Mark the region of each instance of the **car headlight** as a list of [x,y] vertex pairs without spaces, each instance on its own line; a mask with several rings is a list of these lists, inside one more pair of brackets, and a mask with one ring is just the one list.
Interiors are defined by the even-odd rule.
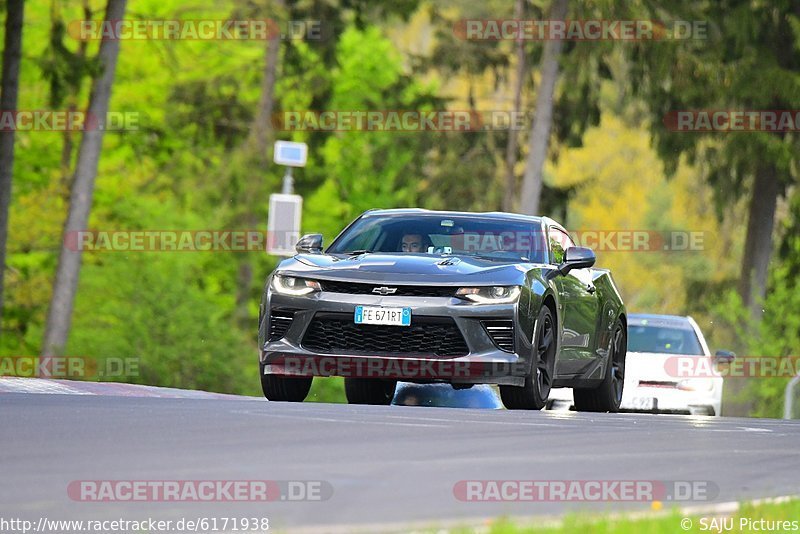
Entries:
[[497,304],[512,303],[516,301],[520,294],[520,286],[488,286],[486,287],[469,287],[459,288],[456,292],[457,297],[466,299],[477,303],[486,304]]
[[709,391],[713,390],[714,386],[713,380],[703,379],[685,379],[678,382],[676,386],[678,389],[686,391]]
[[275,292],[284,295],[301,296],[310,294],[322,290],[318,281],[295,277],[279,275],[274,275],[272,281],[272,287]]

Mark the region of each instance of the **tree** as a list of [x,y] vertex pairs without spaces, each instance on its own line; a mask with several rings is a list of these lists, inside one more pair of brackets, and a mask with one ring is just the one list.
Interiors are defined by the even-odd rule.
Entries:
[[[422,71],[445,84],[456,88],[440,92],[441,96],[437,107],[480,112],[495,109],[505,109],[505,88],[514,93],[515,87],[519,89],[519,102],[513,104],[516,110],[524,107],[522,101],[527,78],[523,76],[527,43],[520,41],[512,44],[505,40],[468,38],[464,32],[454,28],[463,28],[464,18],[483,20],[501,17],[519,17],[511,8],[519,12],[526,0],[521,0],[513,6],[507,2],[490,1],[478,3],[461,0],[448,3],[434,3],[430,9],[430,22],[435,32],[434,44],[430,54],[414,58]],[[491,129],[480,132],[439,132],[431,140],[431,148],[426,155],[429,163],[425,166],[420,191],[421,206],[430,208],[490,211],[503,208],[511,181],[511,197],[516,193],[516,179],[514,168],[519,157],[518,145],[519,133],[510,128],[501,131]],[[516,68],[512,69],[510,64],[515,51],[517,57]]]
[[[72,183],[68,216],[64,228],[60,254],[46,326],[42,354],[45,357],[61,354],[68,338],[75,296],[77,289],[81,263],[81,250],[71,250],[67,245],[67,236],[86,229],[91,208],[94,186],[102,145],[105,124],[120,45],[119,40],[112,38],[101,41],[98,57],[101,73],[93,82],[87,114],[98,127],[85,129],[82,136]],[[126,0],[108,0],[104,21],[122,20],[125,12]]]
[[[261,200],[263,189],[260,185],[261,177],[253,178],[249,171],[267,168],[269,164],[268,154],[271,153],[271,144],[274,140],[274,133],[272,125],[272,118],[275,105],[275,86],[281,46],[281,39],[278,31],[274,31],[266,43],[259,101],[248,136],[238,156],[242,159],[245,168],[243,190],[245,194],[239,203],[240,212],[236,218],[237,222],[244,223],[245,227],[251,229],[256,228],[259,218],[257,207]],[[245,328],[250,322],[248,303],[252,300],[251,290],[253,275],[253,266],[246,254],[239,261],[237,281],[236,314],[240,324]],[[279,12],[281,20],[285,17],[283,0],[274,0],[272,8]]]
[[[253,151],[257,154],[265,158],[269,148],[269,144],[273,137],[272,118],[274,106],[274,97],[277,67],[281,41],[279,33],[276,31],[267,42],[265,49],[264,67],[262,78],[260,96],[257,111],[250,131],[249,142]],[[274,5],[276,9],[283,10],[283,0],[275,0]]]
[[[3,59],[0,104],[0,113],[15,113],[17,108],[19,77],[19,71],[22,41],[22,29],[24,14],[24,0],[8,0],[7,5],[7,11]],[[8,231],[8,218],[12,184],[14,157],[15,128],[0,132],[0,329],[2,329],[2,319],[4,280]]]
[[[534,119],[531,128],[528,153],[524,172],[520,211],[525,214],[538,215],[543,182],[543,169],[547,154],[553,118],[555,88],[559,73],[559,60],[563,45],[562,39],[550,39],[545,44],[541,64],[541,81],[537,94]],[[553,0],[550,10],[549,20],[565,20],[567,7],[567,0]]]
[[[49,105],[51,109],[61,109],[66,100],[67,112],[72,113],[78,110],[79,98],[84,78],[97,74],[95,61],[87,59],[88,39],[83,39],[78,43],[77,50],[73,52],[64,42],[67,35],[67,28],[61,12],[61,0],[52,0],[51,9],[51,27],[48,47],[39,61],[43,74],[49,82]],[[63,144],[61,152],[61,182],[63,186],[65,201],[70,187],[69,182],[72,176],[72,162],[74,150],[74,133],[70,128],[63,131]],[[88,0],[82,0],[83,20],[92,20],[93,13]]]
[[702,161],[708,181],[715,188],[717,209],[720,215],[738,199],[749,196],[745,245],[740,274],[739,292],[743,302],[754,318],[761,318],[771,259],[773,255],[776,206],[790,184],[797,181],[797,157],[800,147],[796,133],[754,132],[689,132],[673,131],[664,127],[666,115],[671,112],[697,110],[792,110],[800,104],[800,11],[794,2],[757,3],[735,1],[722,4],[711,3],[670,14],[664,18],[710,21],[706,38],[658,43],[640,43],[631,47],[633,63],[632,77],[637,80],[633,90],[644,97],[652,116],[651,129],[656,145],[669,170],[674,170],[682,155],[692,161]]
[[[503,210],[509,212],[514,210],[513,202],[517,187],[517,180],[514,170],[517,160],[518,137],[514,129],[509,129],[506,150],[506,179],[503,203]],[[525,44],[520,35],[516,43],[516,70],[514,84],[513,114],[520,113],[522,94],[525,80]],[[514,14],[515,20],[523,20],[525,11],[525,0],[516,0]]]
[[[400,132],[347,130],[330,135],[321,148],[321,166],[327,174],[327,179],[320,188],[306,198],[304,205],[304,230],[317,231],[332,237],[348,222],[366,209],[410,206],[417,203],[420,176],[427,161],[418,156],[434,143],[439,135],[429,132]],[[373,109],[383,105],[385,109],[432,109],[437,101],[426,86],[420,84],[404,72],[401,56],[390,40],[382,36],[378,27],[368,26],[362,31],[351,28],[341,35],[336,49],[340,67],[332,73],[332,94],[329,107],[335,110]]]

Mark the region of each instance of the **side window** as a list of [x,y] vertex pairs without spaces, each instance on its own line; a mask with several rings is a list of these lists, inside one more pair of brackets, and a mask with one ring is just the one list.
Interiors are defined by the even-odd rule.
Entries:
[[575,245],[568,234],[558,228],[552,227],[549,230],[549,239],[551,254],[551,260],[555,265],[563,262],[565,258],[565,251]]
[[564,261],[565,249],[562,243],[562,237],[560,232],[554,228],[550,228],[548,235],[548,239],[550,248],[550,256],[552,264],[559,264]]

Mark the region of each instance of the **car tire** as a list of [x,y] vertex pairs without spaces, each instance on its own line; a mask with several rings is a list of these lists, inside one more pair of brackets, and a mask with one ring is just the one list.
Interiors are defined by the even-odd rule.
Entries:
[[305,377],[287,376],[263,373],[263,366],[260,366],[260,372],[262,391],[265,397],[271,401],[298,402],[303,402],[309,393],[312,383],[314,377]]
[[532,345],[532,358],[531,367],[523,386],[499,385],[502,402],[507,409],[541,410],[546,405],[553,381],[556,350],[556,323],[552,312],[548,306],[542,306],[536,324],[536,331]]
[[393,400],[397,383],[396,380],[368,379],[364,378],[345,378],[344,382],[346,397],[349,404],[358,404],[389,405]]
[[618,412],[623,394],[625,363],[627,348],[627,339],[626,330],[621,320],[617,319],[609,345],[609,359],[604,379],[598,387],[590,389],[573,389],[574,404],[576,411],[595,412]]

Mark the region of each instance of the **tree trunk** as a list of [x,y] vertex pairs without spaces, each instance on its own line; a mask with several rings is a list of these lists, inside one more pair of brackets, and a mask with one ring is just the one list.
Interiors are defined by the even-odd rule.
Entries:
[[[72,233],[86,229],[91,208],[94,185],[102,144],[104,129],[120,45],[119,39],[102,40],[98,55],[102,73],[93,81],[87,116],[96,120],[97,127],[85,130],[82,136],[71,190],[69,211],[65,225],[60,254],[44,337],[42,356],[48,357],[62,354],[68,336],[81,263],[81,250],[70,250],[66,245],[66,237]],[[121,20],[125,14],[126,0],[108,0],[105,17],[106,21]]]
[[740,294],[743,302],[751,312],[751,316],[757,320],[761,318],[763,301],[765,297],[769,264],[773,249],[773,236],[776,207],[780,186],[775,165],[765,162],[757,167],[749,207],[745,247],[742,263],[740,283]]
[[[559,60],[563,45],[562,40],[549,40],[545,42],[541,67],[541,81],[538,89],[534,120],[532,125],[529,143],[529,149],[524,174],[520,211],[525,214],[534,215],[538,214],[542,188],[543,168],[546,160],[549,143],[554,103],[554,93],[559,71]],[[553,0],[550,11],[549,20],[565,20],[567,7],[567,0]]]
[[[517,185],[514,169],[517,159],[518,133],[510,126],[508,134],[508,140],[506,150],[506,176],[505,191],[503,203],[503,210],[507,212],[513,211],[514,207],[513,203]],[[515,116],[521,111],[521,97],[524,84],[525,68],[525,42],[520,37],[517,41],[516,55],[517,59],[515,84],[514,93],[513,116]],[[524,8],[525,0],[516,0],[514,15],[515,20],[524,20]],[[512,119],[511,124],[515,123]]]
[[[15,113],[17,109],[19,72],[21,53],[24,6],[24,0],[8,0],[5,30],[5,38],[3,56],[0,104],[0,112],[7,113]],[[8,232],[8,222],[13,172],[15,131],[13,128],[7,131],[0,132],[0,329],[2,329],[2,317],[6,255]]]
[[254,151],[261,157],[265,157],[269,149],[269,144],[273,136],[272,117],[274,106],[274,89],[281,42],[278,35],[269,40],[265,52],[265,64],[262,78],[261,91],[257,112],[249,136],[249,143]]
[[[263,162],[264,167],[269,164],[267,156],[271,149],[270,145],[274,139],[274,132],[272,122],[272,117],[274,106],[274,90],[277,74],[277,67],[281,42],[280,37],[276,32],[275,36],[267,42],[259,103],[245,148],[247,159],[253,157],[256,162]],[[250,292],[253,276],[253,267],[247,256],[249,252],[244,254],[239,263],[237,276],[236,317],[237,323],[246,329],[250,322],[248,311],[248,303],[251,298]],[[254,230],[258,224],[258,217],[256,213],[256,206],[264,204],[257,193],[260,188],[252,181],[246,188],[249,192],[245,201],[247,208],[243,218],[247,230]],[[276,8],[284,7],[282,2],[276,2]]]
[[[71,171],[74,148],[73,133],[70,129],[65,129],[63,133],[63,141],[60,166],[61,170],[61,181],[64,191],[69,191],[71,187],[71,181],[72,175]],[[80,80],[74,85],[70,84],[67,99],[68,105],[67,110],[70,114],[78,110],[78,100],[82,84],[82,75]],[[88,45],[88,40],[81,40],[78,46],[78,50],[76,54],[76,58],[81,65],[86,57]],[[92,11],[90,6],[88,0],[84,0],[83,5],[83,12],[84,20],[92,20]]]

